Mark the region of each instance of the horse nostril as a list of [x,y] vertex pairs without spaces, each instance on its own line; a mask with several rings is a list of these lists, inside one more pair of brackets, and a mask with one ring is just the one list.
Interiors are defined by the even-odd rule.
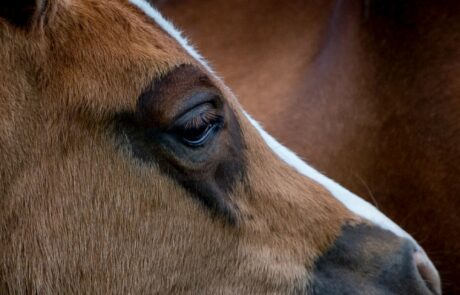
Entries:
[[408,239],[400,237],[390,232],[376,226],[361,224],[363,225],[344,226],[341,234],[335,241],[331,248],[315,262],[314,279],[312,286],[313,293],[318,295],[333,294],[400,294],[423,295],[441,295],[441,282],[438,272],[423,250],[414,242]]
[[423,250],[419,249],[413,255],[414,261],[418,270],[420,275],[427,285],[428,287],[434,294],[439,295],[442,293],[441,288],[441,282],[439,274],[436,269]]

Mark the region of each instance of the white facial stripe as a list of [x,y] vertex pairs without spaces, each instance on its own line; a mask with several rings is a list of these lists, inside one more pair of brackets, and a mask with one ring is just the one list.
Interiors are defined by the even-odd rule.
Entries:
[[329,178],[322,174],[312,167],[307,164],[291,151],[282,145],[262,128],[258,122],[251,118],[249,114],[245,113],[245,114],[251,123],[259,132],[269,147],[284,161],[294,168],[299,172],[304,175],[325,187],[331,194],[346,206],[349,210],[362,217],[371,221],[377,225],[383,228],[393,232],[399,236],[408,238],[413,241],[413,238],[406,232],[372,205],[363,199],[354,194]]
[[200,62],[205,68],[211,72],[213,72],[206,62],[204,58],[191,46],[186,38],[182,36],[181,32],[177,29],[159,13],[159,11],[152,7],[147,1],[143,0],[129,0],[129,2],[136,6],[141,10],[148,16],[152,18],[156,23],[172,37],[196,60]]
[[330,193],[350,210],[359,216],[371,221],[376,225],[382,228],[390,231],[401,237],[411,240],[418,249],[421,259],[433,273],[439,282],[439,274],[433,263],[426,254],[422,247],[414,240],[412,236],[405,231],[382,213],[379,210],[369,203],[346,189],[307,164],[291,151],[282,145],[262,128],[259,123],[254,120],[250,115],[244,112],[249,121],[258,131],[267,144],[280,158],[299,172],[309,178],[320,184],[327,189]]
[[[393,232],[399,236],[407,238],[417,244],[411,236],[372,205],[349,191],[313,168],[307,164],[291,151],[282,145],[266,132],[263,129],[259,124],[246,113],[245,114],[250,122],[259,132],[269,147],[284,161],[302,174],[325,187],[328,191],[351,211],[360,216],[371,221],[377,225],[383,228]],[[149,16],[170,35],[194,58],[201,63],[211,72],[212,71],[203,58],[188,42],[174,26],[163,17],[160,13],[144,0],[128,0],[134,5],[143,11]]]

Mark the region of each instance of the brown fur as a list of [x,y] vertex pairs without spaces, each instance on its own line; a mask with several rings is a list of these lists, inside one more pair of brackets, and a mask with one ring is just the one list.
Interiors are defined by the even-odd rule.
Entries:
[[364,196],[405,227],[421,242],[440,269],[447,295],[460,293],[458,282],[460,270],[460,221],[458,192],[460,188],[459,157],[460,153],[459,86],[460,7],[457,1],[287,1],[186,1],[173,0],[161,2],[160,8],[186,31],[218,69],[240,98],[245,108],[264,124],[270,132],[313,164],[358,194]]
[[249,293],[283,293],[305,290],[311,276],[314,261],[329,248],[347,222],[360,220],[348,212],[321,187],[300,175],[280,161],[267,147],[242,115],[232,94],[221,82],[213,78],[235,112],[240,123],[245,144],[246,171],[244,179],[235,184],[229,197],[240,209],[237,226],[231,226],[223,219],[213,216],[172,179],[159,171],[157,166],[143,163],[116,147],[110,123],[113,117],[120,112],[135,110],[137,98],[151,81],[181,64],[190,64],[200,67],[169,37],[148,18],[125,1],[65,0],[51,1],[43,19],[29,30],[18,29],[3,20],[0,24],[0,63],[2,67],[0,75],[0,290],[4,293],[20,294],[29,293],[61,294],[78,293],[92,294],[189,293]]

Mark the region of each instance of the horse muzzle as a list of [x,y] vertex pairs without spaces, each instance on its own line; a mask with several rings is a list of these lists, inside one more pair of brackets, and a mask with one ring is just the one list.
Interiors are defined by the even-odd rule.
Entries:
[[375,226],[363,225],[345,226],[340,236],[328,251],[316,261],[313,281],[312,294],[318,295],[359,294],[408,294],[441,295],[441,282],[438,272],[423,250],[413,242],[407,239],[399,237],[392,233]]

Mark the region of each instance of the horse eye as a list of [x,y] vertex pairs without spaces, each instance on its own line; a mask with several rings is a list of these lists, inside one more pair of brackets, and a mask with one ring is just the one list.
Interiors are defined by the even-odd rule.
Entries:
[[209,103],[205,103],[195,108],[180,118],[175,128],[175,132],[183,143],[191,147],[199,147],[205,144],[218,132],[222,125],[222,117],[218,114],[216,109]]
[[180,132],[181,138],[187,145],[194,147],[196,147],[204,145],[212,135],[214,135],[217,128],[217,125],[213,124],[207,124],[209,125],[204,125],[198,128],[184,130]]

